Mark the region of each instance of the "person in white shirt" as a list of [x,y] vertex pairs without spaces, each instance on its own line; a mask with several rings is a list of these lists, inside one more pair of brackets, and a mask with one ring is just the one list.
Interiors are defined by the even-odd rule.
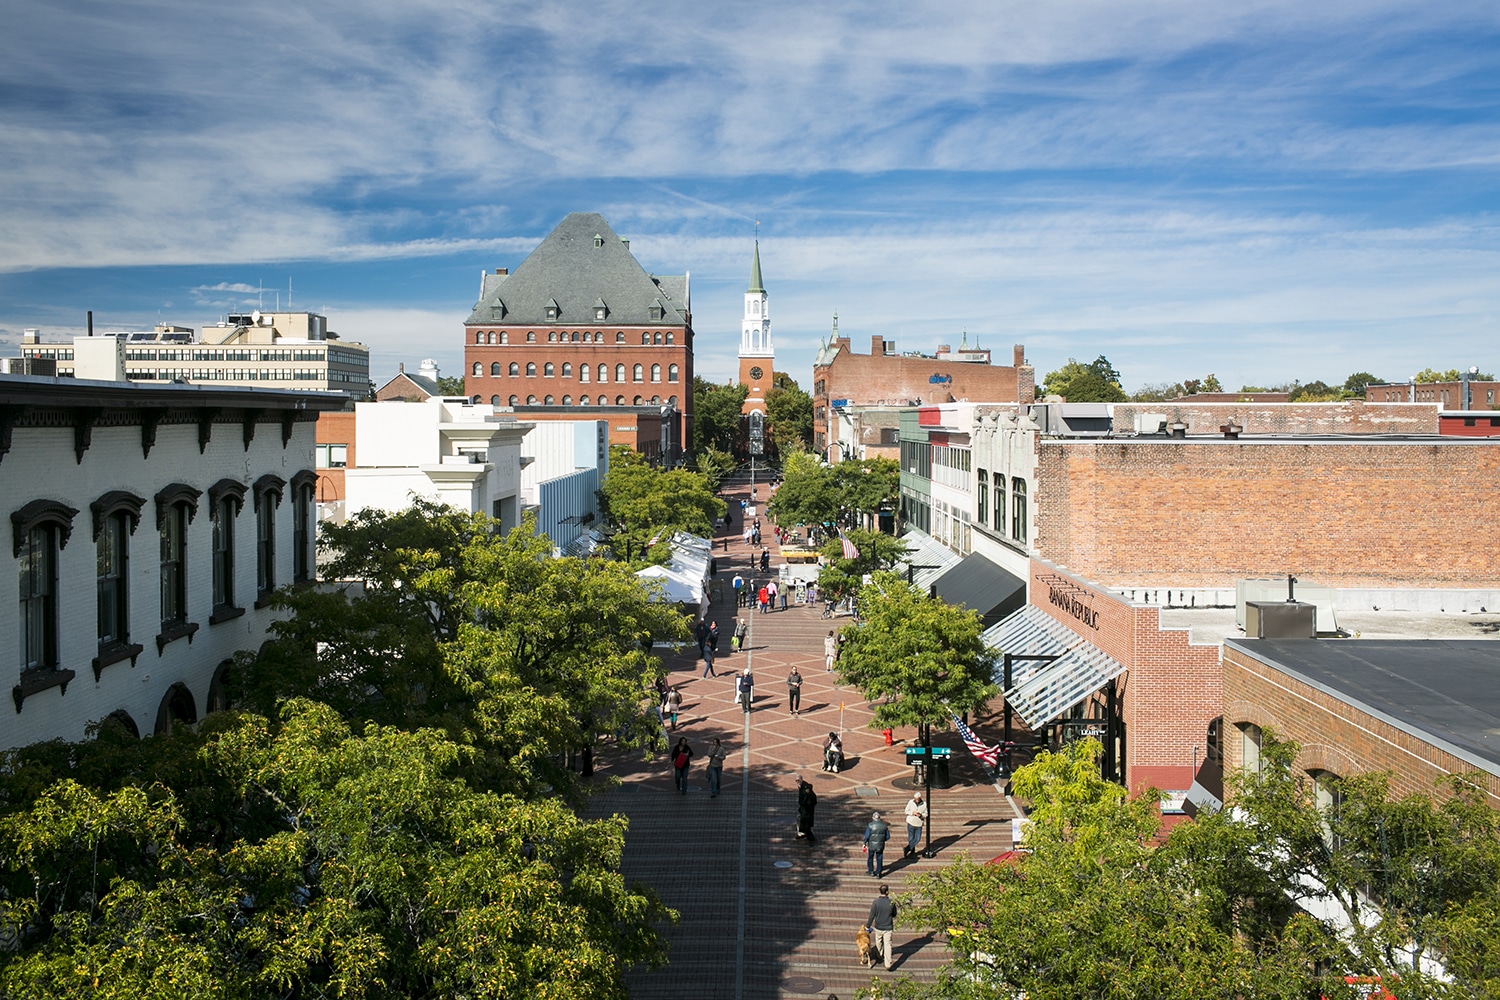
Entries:
[[907,837],[907,844],[903,851],[903,857],[917,854],[917,846],[921,839],[924,825],[928,816],[928,807],[920,792],[915,792],[905,808],[905,817]]

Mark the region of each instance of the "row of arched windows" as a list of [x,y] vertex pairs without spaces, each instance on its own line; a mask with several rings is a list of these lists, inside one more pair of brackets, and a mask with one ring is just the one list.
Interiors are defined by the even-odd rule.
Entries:
[[[547,334],[547,343],[604,343],[605,335],[601,332],[586,332],[582,331],[562,332],[552,331]],[[475,336],[475,344],[482,345],[509,344],[508,331],[476,331]],[[673,345],[675,341],[675,332],[641,332],[641,345]],[[524,336],[524,343],[538,343],[538,336],[535,331],[528,331]],[[625,332],[620,331],[615,334],[614,343],[624,344],[628,341]]]
[[[578,364],[578,379],[582,382],[596,381],[607,384],[610,380],[610,366],[603,363],[591,366],[587,363]],[[518,362],[512,362],[504,369],[501,362],[492,362],[488,367],[489,377],[502,377],[502,370],[511,377],[521,377],[521,367]],[[646,382],[646,370],[644,365],[636,363],[630,371],[630,381]],[[666,365],[667,383],[677,383],[680,379],[680,370],[677,364]],[[614,382],[627,382],[627,366],[621,363],[614,366]],[[657,383],[662,381],[662,365],[653,363],[650,367],[650,382]],[[557,376],[557,369],[553,362],[546,362],[541,367],[541,376],[549,378]],[[572,378],[574,374],[572,363],[564,362],[561,366],[560,378]],[[471,373],[472,377],[484,377],[485,365],[477,361],[472,364]],[[538,377],[538,367],[533,361],[525,364],[525,377]]]
[[[608,406],[612,403],[606,395],[592,397],[586,395],[579,397],[577,406]],[[546,395],[539,400],[536,395],[528,395],[525,400],[525,405],[558,405],[553,395]],[[627,404],[627,398],[622,395],[614,397],[613,405],[620,406],[631,405],[638,406],[647,405],[647,400],[639,395],[634,396],[632,401]],[[509,395],[508,404],[502,404],[502,397],[497,394],[490,397],[490,404],[494,406],[507,405],[514,407],[522,404],[520,395]],[[572,395],[562,395],[561,406],[574,406]],[[649,398],[649,405],[661,405],[662,401],[658,395]],[[678,397],[674,395],[667,398],[667,403],[675,407],[678,403]],[[475,396],[473,402],[478,403],[481,397]]]

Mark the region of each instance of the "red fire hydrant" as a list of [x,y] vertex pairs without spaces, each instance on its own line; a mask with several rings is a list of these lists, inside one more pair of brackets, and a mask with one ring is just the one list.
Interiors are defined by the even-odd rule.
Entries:
[[894,741],[893,738],[893,732],[891,728],[885,728],[883,731],[884,742],[886,746],[893,746]]

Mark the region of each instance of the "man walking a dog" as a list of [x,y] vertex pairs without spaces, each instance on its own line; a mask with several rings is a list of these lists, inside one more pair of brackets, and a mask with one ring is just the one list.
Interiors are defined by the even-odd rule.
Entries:
[[893,965],[892,946],[892,935],[897,909],[896,903],[889,898],[889,886],[883,883],[879,888],[879,894],[872,902],[867,919],[873,944],[880,953],[885,970],[890,971]]

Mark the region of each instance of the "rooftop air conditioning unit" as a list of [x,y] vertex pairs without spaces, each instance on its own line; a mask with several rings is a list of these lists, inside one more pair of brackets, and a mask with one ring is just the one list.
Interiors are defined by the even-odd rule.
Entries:
[[1135,419],[1135,430],[1138,435],[1162,434],[1166,432],[1168,420],[1166,414],[1156,413],[1137,413]]

